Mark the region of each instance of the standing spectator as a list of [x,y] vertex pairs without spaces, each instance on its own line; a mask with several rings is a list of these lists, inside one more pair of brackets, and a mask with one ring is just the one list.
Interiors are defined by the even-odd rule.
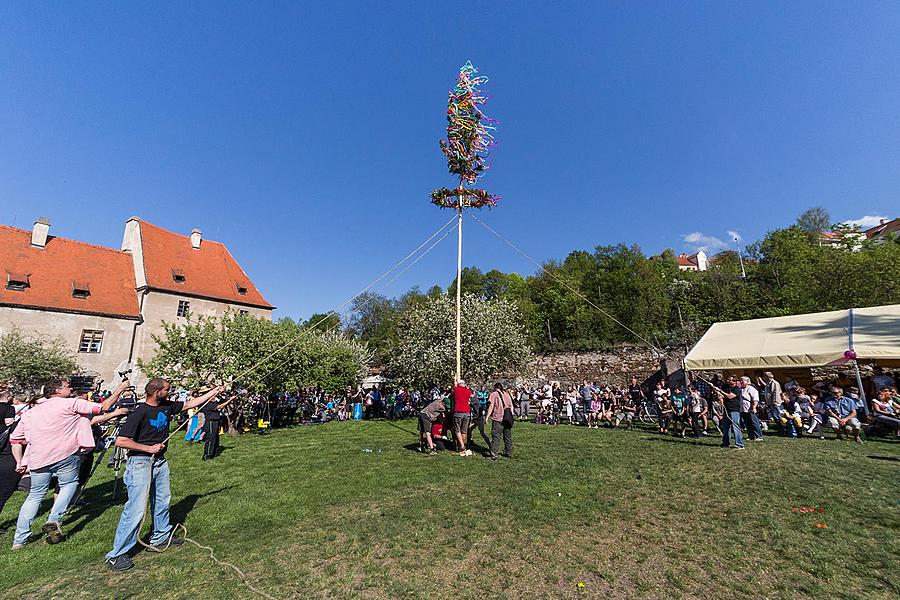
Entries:
[[[0,512],[2,512],[6,502],[16,490],[22,476],[17,470],[17,462],[13,455],[9,438],[17,427],[16,418],[16,411],[12,404],[12,395],[5,384],[0,384]],[[5,533],[5,528],[0,533]]]
[[565,412],[569,425],[573,424],[575,407],[578,401],[578,396],[574,386],[569,386],[565,396],[564,404],[565,406]]
[[[513,447],[511,430],[512,426],[512,402],[509,394],[504,391],[501,383],[497,382],[489,398],[487,414],[492,423],[491,441],[489,457],[493,460],[498,460],[499,445],[501,436],[504,441],[504,450],[506,458],[512,458]],[[507,409],[511,412],[506,413]]]
[[707,434],[705,430],[705,417],[708,411],[707,402],[695,385],[688,385],[688,408],[689,420],[694,437],[697,438]]
[[219,434],[221,423],[221,411],[234,399],[232,398],[218,405],[213,399],[201,408],[201,413],[205,416],[204,425],[204,452],[202,460],[211,460],[218,454],[219,448]]
[[10,437],[17,473],[21,474],[28,470],[31,476],[31,489],[19,512],[12,550],[23,548],[31,536],[31,527],[53,476],[58,479],[59,490],[50,512],[49,518],[41,530],[47,535],[47,542],[53,544],[63,541],[64,537],[61,528],[61,520],[78,488],[78,479],[81,462],[81,454],[94,448],[95,443],[89,420],[82,417],[100,414],[111,406],[116,397],[111,396],[102,404],[71,397],[72,390],[68,379],[57,379],[45,384],[43,397],[21,417],[21,421]]
[[519,419],[526,421],[530,419],[530,399],[531,393],[527,386],[523,385],[519,392]]
[[765,372],[762,376],[762,380],[764,384],[762,388],[762,395],[766,410],[767,420],[773,423],[779,422],[780,418],[780,410],[778,405],[782,403],[782,389],[780,384],[774,377],[772,372]]
[[636,377],[631,377],[631,381],[628,387],[627,393],[633,402],[636,410],[640,411],[644,402],[646,399],[644,392]]
[[669,401],[670,391],[665,386],[664,382],[660,381],[656,385],[654,392],[654,398],[657,410],[659,430],[659,433],[667,433],[669,422],[671,420],[672,412],[671,402]]
[[831,394],[825,399],[824,404],[827,425],[836,431],[838,438],[842,439],[842,433],[851,433],[857,443],[863,443],[860,436],[861,426],[860,422],[857,418],[856,405],[854,400],[844,395],[841,386],[831,386]]
[[758,390],[753,386],[749,377],[744,376],[739,379],[738,385],[741,391],[741,406],[742,420],[748,431],[748,436],[751,441],[762,441],[763,437],[759,418],[757,412],[760,400]]
[[721,446],[724,448],[729,448],[731,444],[731,438],[734,437],[735,445],[737,449],[744,449],[744,443],[741,429],[742,389],[738,384],[738,379],[734,376],[728,376],[726,386],[721,389],[719,396],[724,405],[724,412],[723,416],[725,421],[721,426],[723,437]]
[[469,456],[473,453],[467,448],[467,441],[470,418],[470,399],[472,395],[472,390],[466,384],[464,380],[460,379],[453,388],[454,409],[453,418],[453,429],[460,457],[461,456]]
[[591,426],[592,416],[592,389],[590,383],[586,380],[584,380],[582,385],[579,390],[579,393],[581,397],[581,401],[582,409],[585,415],[585,418],[589,427]]

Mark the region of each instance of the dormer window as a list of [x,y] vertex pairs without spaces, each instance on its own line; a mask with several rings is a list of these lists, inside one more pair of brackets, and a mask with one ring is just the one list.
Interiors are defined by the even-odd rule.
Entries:
[[14,291],[24,291],[30,286],[29,279],[29,274],[23,273],[11,273],[7,272],[7,276],[6,289]]
[[185,282],[186,278],[184,271],[180,269],[173,269],[172,272],[173,280],[175,283],[182,284]]
[[76,281],[78,280],[72,282],[72,294],[73,298],[80,299],[87,299],[91,294],[90,290],[89,283],[82,281]]
[[239,283],[236,283],[236,288],[237,292],[241,295],[246,295],[248,291],[247,287],[243,284]]

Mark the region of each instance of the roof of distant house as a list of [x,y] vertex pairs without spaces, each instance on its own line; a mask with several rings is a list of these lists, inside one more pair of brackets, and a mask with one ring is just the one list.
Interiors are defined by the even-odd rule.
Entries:
[[698,254],[696,253],[691,255],[681,254],[676,257],[676,261],[678,266],[686,266],[699,267]]
[[895,219],[883,222],[878,225],[863,231],[867,239],[871,239],[885,235],[900,232],[900,218],[895,218]]
[[144,268],[148,286],[153,289],[162,290],[269,309],[275,308],[266,301],[223,244],[209,240],[202,240],[198,249],[193,248],[190,236],[182,236],[141,220],[141,238],[143,249]]
[[[135,282],[131,254],[121,251],[49,235],[43,248],[31,246],[31,231],[0,225],[0,298],[0,305],[42,308],[93,314],[139,318],[140,314],[135,288]],[[21,289],[8,289],[10,283],[23,281],[26,285]]]

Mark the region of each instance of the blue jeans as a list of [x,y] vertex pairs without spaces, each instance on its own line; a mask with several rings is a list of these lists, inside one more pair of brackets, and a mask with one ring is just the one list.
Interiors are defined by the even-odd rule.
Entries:
[[756,439],[762,439],[763,436],[760,421],[756,412],[749,412],[745,413],[741,413],[744,418],[744,424],[748,431],[748,435],[751,440]]
[[106,555],[107,559],[123,555],[137,543],[141,524],[147,507],[148,496],[153,517],[153,532],[150,538],[150,545],[161,545],[165,543],[172,529],[169,521],[170,485],[170,473],[168,463],[164,457],[151,460],[151,456],[130,456],[127,461],[125,474],[123,480],[127,490],[128,499],[125,505],[116,531],[112,550]]
[[744,447],[743,435],[741,429],[741,413],[737,411],[726,413],[726,418],[722,419],[720,424],[723,434],[722,443],[722,447],[730,447],[732,432],[733,434],[736,447]]
[[40,505],[48,490],[52,476],[56,474],[59,484],[59,491],[51,509],[48,521],[60,522],[78,487],[78,477],[82,455],[76,453],[53,464],[30,471],[31,479],[31,485],[29,493],[19,512],[14,540],[14,544],[24,544],[31,535],[31,526],[40,509]]

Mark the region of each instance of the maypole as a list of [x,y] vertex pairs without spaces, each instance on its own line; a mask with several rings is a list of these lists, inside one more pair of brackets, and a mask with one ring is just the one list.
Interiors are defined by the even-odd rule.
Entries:
[[478,70],[468,61],[460,70],[455,87],[449,93],[447,113],[447,139],[440,141],[441,150],[447,158],[449,171],[460,179],[456,189],[440,188],[431,193],[432,203],[442,208],[451,208],[457,211],[458,244],[456,290],[456,381],[461,380],[461,281],[462,259],[462,221],[464,208],[481,208],[485,206],[495,206],[499,198],[482,189],[466,188],[466,184],[473,184],[489,168],[484,163],[494,142],[492,133],[494,121],[485,116],[478,107],[486,102],[486,98],[480,94],[479,86],[489,80],[483,76],[476,76]]

